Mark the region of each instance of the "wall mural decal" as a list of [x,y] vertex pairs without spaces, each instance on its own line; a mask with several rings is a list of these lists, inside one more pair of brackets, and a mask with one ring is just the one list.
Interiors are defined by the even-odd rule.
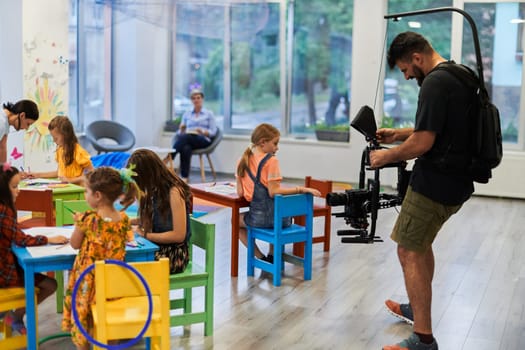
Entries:
[[24,97],[33,100],[38,104],[40,114],[39,119],[24,135],[23,147],[17,149],[23,153],[24,166],[29,166],[35,171],[44,171],[53,170],[57,167],[54,154],[56,146],[49,134],[48,127],[50,120],[57,115],[67,115],[69,78],[68,71],[68,54],[69,50],[68,35],[68,16],[69,2],[65,0],[49,0],[45,2],[37,0],[25,0],[23,6],[23,63]]

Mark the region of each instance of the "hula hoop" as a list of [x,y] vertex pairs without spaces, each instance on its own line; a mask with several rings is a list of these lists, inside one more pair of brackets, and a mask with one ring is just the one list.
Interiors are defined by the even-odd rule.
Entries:
[[151,322],[153,307],[152,295],[149,286],[143,276],[131,265],[119,260],[108,259],[104,262],[108,264],[118,265],[128,269],[129,270],[134,273],[144,286],[147,294],[149,307],[147,319],[143,328],[136,337],[124,343],[115,345],[103,344],[92,337],[80,323],[76,305],[76,297],[80,283],[90,271],[94,269],[95,264],[91,265],[82,272],[75,283],[72,293],[72,312],[75,324],[76,324],[80,331],[87,339],[91,344],[111,350],[117,350],[126,348],[132,346],[142,339],[143,336]]

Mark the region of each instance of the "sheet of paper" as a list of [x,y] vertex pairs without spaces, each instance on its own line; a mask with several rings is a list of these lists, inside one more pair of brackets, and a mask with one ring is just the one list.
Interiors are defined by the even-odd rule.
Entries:
[[[62,245],[51,245],[39,246],[27,247],[28,252],[34,257],[41,257],[57,255],[75,255],[79,252],[77,249],[73,249],[69,243]],[[73,232],[73,226],[63,227],[43,227],[35,227],[24,229],[24,233],[34,236],[38,235],[42,235],[48,237],[59,235],[66,236],[69,240]]]
[[45,227],[43,226],[41,227],[34,227],[22,230],[25,232],[25,233],[34,236],[38,235],[42,235],[48,237],[52,236],[61,235],[66,237],[70,239],[73,232],[73,226],[63,227],[55,227],[49,226]]
[[62,182],[62,181],[57,179],[41,178],[33,178],[31,179],[27,179],[23,181],[28,185],[43,184],[58,184]]
[[236,188],[234,185],[230,184],[218,184],[220,185],[216,185],[205,187],[205,191],[208,192],[218,193],[225,194],[235,194],[236,192]]
[[27,247],[28,252],[30,253],[32,257],[42,257],[58,255],[77,255],[78,251],[77,249],[73,249],[69,243],[62,245],[51,245],[37,246]]

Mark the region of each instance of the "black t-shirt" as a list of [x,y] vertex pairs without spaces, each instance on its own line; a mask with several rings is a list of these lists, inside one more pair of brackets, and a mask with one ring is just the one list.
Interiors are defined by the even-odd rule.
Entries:
[[433,200],[446,205],[454,205],[461,204],[469,198],[474,190],[473,183],[468,171],[470,136],[470,127],[469,114],[475,100],[473,92],[465,87],[461,82],[450,73],[443,70],[432,70],[424,79],[420,89],[416,116],[415,131],[432,131],[436,133],[436,139],[431,149],[417,159],[414,166],[410,184],[413,190],[428,197]]

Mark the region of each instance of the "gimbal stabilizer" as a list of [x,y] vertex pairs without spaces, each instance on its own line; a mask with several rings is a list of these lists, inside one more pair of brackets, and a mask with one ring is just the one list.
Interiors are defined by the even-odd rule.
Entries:
[[[363,151],[361,159],[358,189],[347,190],[342,193],[330,193],[327,197],[327,203],[331,206],[337,206],[344,205],[344,212],[331,214],[337,217],[342,217],[354,229],[340,230],[336,233],[341,236],[351,236],[341,238],[343,243],[370,243],[382,241],[381,237],[375,236],[376,224],[379,209],[397,206],[401,204],[407,189],[410,173],[406,169],[406,162],[388,164],[380,168],[370,168],[370,161],[369,156],[371,151],[382,148],[376,140],[376,126],[373,110],[367,106],[363,106],[351,123],[354,128],[364,135],[368,143]],[[397,167],[398,175],[397,194],[380,193],[380,169]],[[365,185],[366,171],[374,171],[374,177],[368,179]],[[368,219],[369,215],[371,224],[368,232],[369,223]]]

